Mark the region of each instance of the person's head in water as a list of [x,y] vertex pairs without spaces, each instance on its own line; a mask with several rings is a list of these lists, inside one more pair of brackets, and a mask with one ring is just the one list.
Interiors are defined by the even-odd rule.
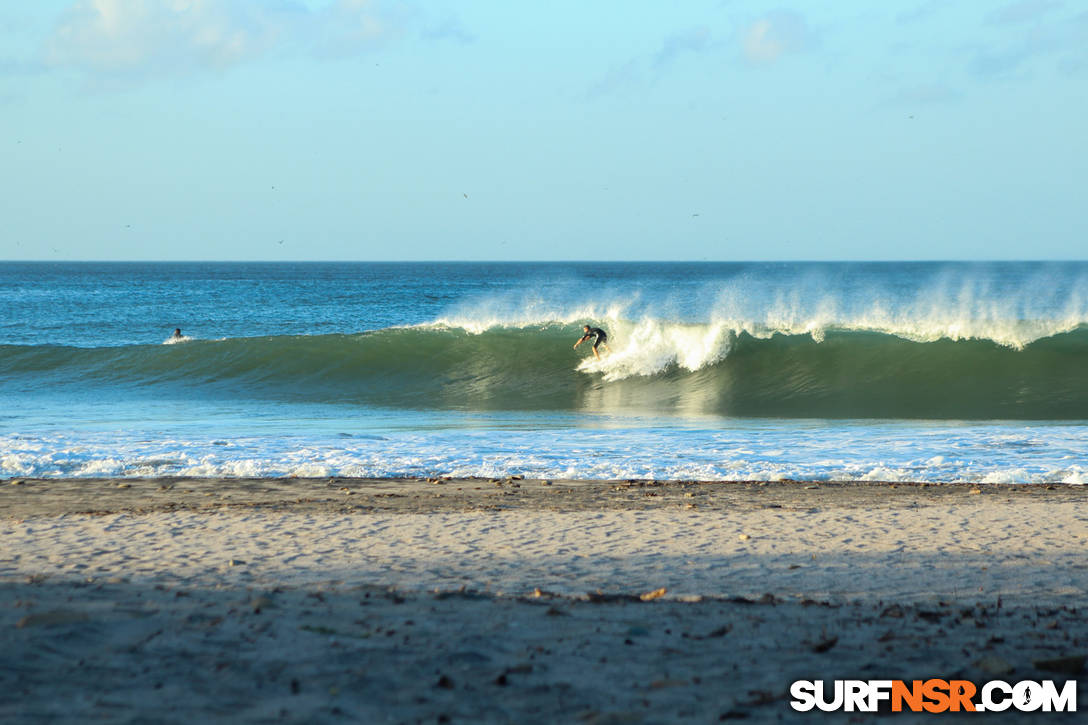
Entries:
[[173,333],[173,337],[178,338],[182,337],[182,334],[180,328],[176,328]]

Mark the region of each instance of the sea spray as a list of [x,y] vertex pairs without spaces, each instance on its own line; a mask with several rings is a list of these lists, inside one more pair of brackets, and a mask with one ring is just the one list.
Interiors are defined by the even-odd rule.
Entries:
[[735,332],[723,323],[701,324],[682,324],[646,319],[633,323],[624,320],[608,319],[612,330],[601,359],[587,357],[578,367],[579,372],[600,373],[605,381],[612,382],[635,376],[654,376],[673,368],[694,372],[718,362],[727,355]]
[[290,336],[194,341],[178,346],[147,345],[88,349],[62,346],[0,346],[0,384],[44,392],[95,389],[100,396],[135,394],[300,402],[447,410],[542,410],[810,418],[922,418],[1080,420],[1088,418],[1088,325],[1013,347],[988,339],[916,341],[880,330],[830,328],[817,336],[807,332],[754,334],[723,323],[678,323],[652,319],[597,321],[612,333],[600,360],[570,348],[581,333],[580,325],[543,322],[526,326],[495,326],[479,332],[437,325],[387,329],[356,335]]

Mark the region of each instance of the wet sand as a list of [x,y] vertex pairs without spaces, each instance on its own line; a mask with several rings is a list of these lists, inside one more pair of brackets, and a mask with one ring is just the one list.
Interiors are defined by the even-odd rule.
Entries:
[[[714,483],[623,481],[265,479],[45,480],[0,481],[0,719],[11,722],[103,720],[109,722],[639,722],[794,721],[785,691],[794,679],[963,677],[971,680],[1070,679],[1085,675],[1050,671],[1046,661],[1088,654],[1088,622],[1079,609],[1088,594],[1088,488],[1073,486],[987,486],[778,482]],[[862,721],[873,716],[808,714],[807,720]],[[983,716],[986,722],[1018,722],[1017,714]],[[1076,721],[1076,716],[1051,715],[1048,722]]]

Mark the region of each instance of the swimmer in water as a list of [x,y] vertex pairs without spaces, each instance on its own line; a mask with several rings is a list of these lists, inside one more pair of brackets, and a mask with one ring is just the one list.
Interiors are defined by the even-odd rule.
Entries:
[[603,343],[607,349],[607,334],[602,328],[590,327],[588,324],[583,326],[584,334],[582,338],[573,345],[574,349],[591,338],[593,339],[592,349],[595,356],[599,361],[600,357],[597,347]]

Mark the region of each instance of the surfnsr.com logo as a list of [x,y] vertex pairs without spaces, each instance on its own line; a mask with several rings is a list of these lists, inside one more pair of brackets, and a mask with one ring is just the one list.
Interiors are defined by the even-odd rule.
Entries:
[[999,712],[1011,709],[1023,712],[1076,712],[1077,685],[1075,680],[1066,681],[1060,688],[1052,680],[1034,681],[1026,680],[1013,683],[997,680],[986,682],[980,688],[968,680],[834,680],[832,688],[826,688],[823,681],[798,680],[790,686],[791,706],[796,711],[805,712],[817,709],[822,711],[875,712],[885,708],[897,713],[903,711],[937,713],[950,712]]

